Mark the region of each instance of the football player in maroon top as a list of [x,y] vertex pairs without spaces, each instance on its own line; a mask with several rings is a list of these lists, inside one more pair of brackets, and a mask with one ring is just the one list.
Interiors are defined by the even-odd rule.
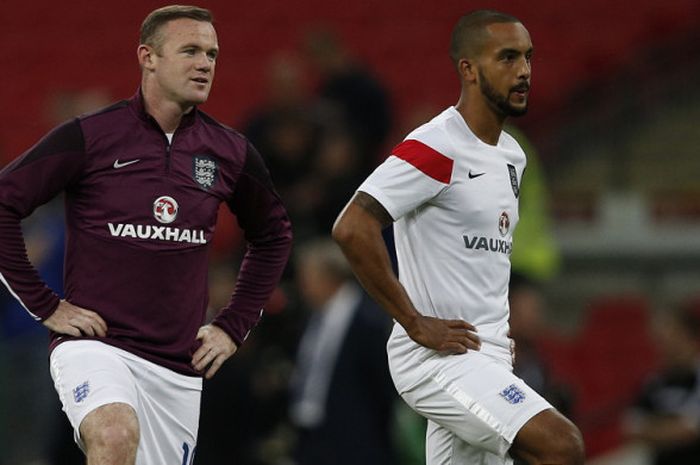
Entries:
[[[210,11],[196,7],[170,6],[153,11],[143,22],[137,56],[143,73],[140,87],[132,98],[62,124],[0,172],[0,280],[32,316],[51,330],[51,364],[54,383],[90,465],[188,463],[194,453],[202,376],[211,377],[238,348],[261,317],[262,310],[281,275],[291,248],[291,224],[259,154],[244,136],[214,120],[196,107],[208,98],[213,80],[219,49]],[[45,285],[27,258],[20,222],[38,207],[61,193],[65,193],[67,235],[64,300]],[[222,201],[236,215],[248,243],[231,302],[206,326],[208,252]],[[176,387],[170,398],[164,386],[169,383]],[[193,396],[179,398],[178,386]]]

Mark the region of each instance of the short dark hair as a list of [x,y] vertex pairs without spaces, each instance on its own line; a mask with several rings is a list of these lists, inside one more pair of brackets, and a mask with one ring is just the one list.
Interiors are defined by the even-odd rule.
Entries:
[[488,25],[495,23],[521,23],[521,21],[515,17],[504,13],[492,10],[475,10],[461,17],[455,26],[452,33],[449,54],[456,66],[461,58],[471,58],[479,54],[486,38],[485,34],[485,30]]
[[161,46],[161,37],[159,31],[162,26],[171,21],[182,18],[188,18],[204,22],[213,23],[213,15],[209,10],[195,6],[179,5],[169,5],[157,9],[151,12],[145,19],[142,24],[140,32],[140,43],[152,46],[157,49]]

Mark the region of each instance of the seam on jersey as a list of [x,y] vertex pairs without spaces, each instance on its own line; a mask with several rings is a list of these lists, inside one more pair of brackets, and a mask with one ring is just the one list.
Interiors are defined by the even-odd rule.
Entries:
[[25,310],[30,315],[37,321],[41,321],[41,318],[35,314],[31,312],[19,296],[13,290],[10,286],[8,282],[0,271],[0,280],[5,286],[13,297],[18,301]]
[[[22,169],[30,167],[35,163],[41,161],[46,157],[54,157],[70,155],[70,156],[79,155],[84,156],[86,152],[85,151],[81,152],[72,149],[70,150],[65,150],[41,157],[35,158],[31,160],[24,160],[16,166],[12,167],[8,173],[13,173]],[[16,160],[20,160],[18,157]]]
[[[58,126],[53,129],[21,156],[8,165],[9,173],[15,172],[31,165],[48,157],[54,157],[79,154],[83,157],[82,164],[85,165],[86,145],[85,136],[79,118],[74,118]],[[78,147],[72,144],[74,140],[70,139],[71,143],[66,144],[65,139],[68,132],[77,130],[79,133],[79,142]],[[68,138],[76,136],[76,134],[68,134]],[[46,148],[51,146],[50,151]]]
[[435,374],[429,377],[448,394],[451,396],[467,410],[490,427],[502,437],[505,437],[505,432],[503,426],[492,414],[480,405],[465,392],[458,387],[453,383],[446,380],[444,374],[440,373]]

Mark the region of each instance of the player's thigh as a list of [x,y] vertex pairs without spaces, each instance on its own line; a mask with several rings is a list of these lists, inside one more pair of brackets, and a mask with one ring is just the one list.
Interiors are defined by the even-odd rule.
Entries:
[[61,344],[52,351],[50,359],[51,375],[64,410],[75,432],[75,439],[79,446],[85,450],[81,435],[81,424],[90,413],[107,404],[123,404],[129,406],[132,412],[138,408],[138,397],[136,383],[131,371],[120,357],[115,354],[110,346],[96,341],[69,341]]
[[124,351],[117,350],[130,367],[135,376],[139,397],[139,406],[138,413],[141,433],[137,465],[156,463],[180,463],[190,464],[195,451],[198,431],[202,383],[201,377],[185,376]]
[[511,449],[511,455],[530,461],[535,461],[539,463],[583,463],[584,453],[583,441],[579,430],[573,423],[556,410],[552,408],[541,412],[529,420],[520,430],[516,436]]
[[519,429],[531,418],[541,411],[551,407],[544,399],[511,372],[510,367],[502,362],[475,352],[460,356],[449,356],[427,361],[415,369],[423,371],[421,382],[401,394],[404,399],[416,412],[451,432],[469,445],[504,458],[508,451]]

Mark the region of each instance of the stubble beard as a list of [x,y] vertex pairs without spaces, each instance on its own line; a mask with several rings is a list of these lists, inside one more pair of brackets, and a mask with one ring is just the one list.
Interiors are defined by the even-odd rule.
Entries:
[[511,105],[507,97],[499,93],[496,90],[485,77],[481,70],[479,70],[479,84],[481,92],[490,104],[492,108],[498,112],[500,116],[507,117],[517,117],[525,115],[527,113],[528,107],[527,103],[521,108],[517,108]]

